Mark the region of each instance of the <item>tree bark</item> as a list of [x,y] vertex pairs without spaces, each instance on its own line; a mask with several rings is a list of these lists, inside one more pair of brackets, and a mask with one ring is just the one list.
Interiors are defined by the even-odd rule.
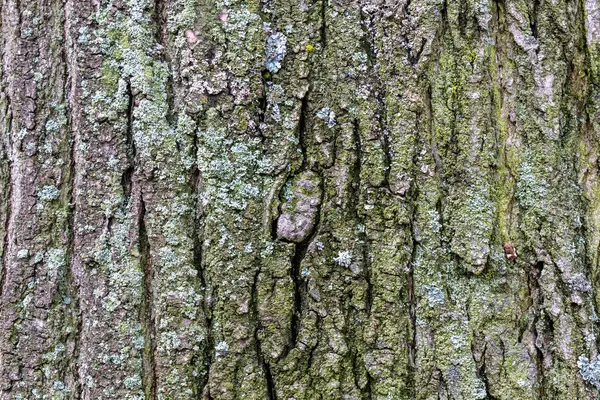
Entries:
[[600,292],[600,0],[1,0],[0,187],[0,391],[2,399],[373,399],[600,399],[600,368],[597,306]]

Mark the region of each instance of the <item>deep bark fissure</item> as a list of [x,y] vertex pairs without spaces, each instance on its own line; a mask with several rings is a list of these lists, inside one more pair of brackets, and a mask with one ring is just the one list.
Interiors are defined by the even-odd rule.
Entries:
[[[294,251],[290,260],[290,276],[293,286],[294,306],[290,321],[290,341],[285,347],[279,359],[285,359],[291,350],[297,346],[303,307],[303,293],[307,293],[307,282],[303,277],[302,268],[302,263],[308,251],[309,246],[319,232],[322,219],[322,209],[325,193],[323,179],[319,182],[321,195],[317,210],[315,214],[316,218],[314,226],[310,233],[302,242],[294,244]],[[276,238],[276,226],[277,220],[274,220],[273,231],[274,238]],[[285,239],[279,238],[282,242],[292,243]]]
[[374,286],[372,280],[372,264],[370,260],[371,248],[368,236],[364,232],[360,235],[360,239],[363,243],[361,247],[362,249],[362,255],[363,263],[365,270],[365,278],[367,285],[367,289],[365,301],[366,305],[367,314],[370,316],[372,312],[373,301],[374,295],[373,296]]
[[421,57],[423,51],[427,42],[425,38],[423,38],[421,42],[421,44],[415,55],[412,49],[409,51],[408,58],[409,63],[414,66],[418,63]]
[[[170,48],[169,43],[169,35],[167,23],[168,14],[167,16],[169,0],[154,0],[154,8],[153,13],[155,28],[155,40],[159,46],[158,60],[167,64],[168,65],[172,65],[172,61],[169,52]],[[174,126],[177,122],[177,117],[174,113],[174,94],[173,73],[168,73],[165,84],[166,103],[167,107],[165,117],[167,122],[170,126]]]
[[[316,214],[316,219],[313,227],[306,238],[300,242],[294,244],[294,250],[290,262],[290,277],[293,284],[293,288],[294,306],[290,321],[290,340],[279,359],[284,359],[292,349],[296,347],[302,313],[303,291],[306,292],[307,288],[307,282],[303,279],[301,268],[302,262],[307,253],[310,244],[318,233],[320,228],[321,217],[321,209],[324,198],[324,183],[322,177],[319,183],[321,196],[317,208]],[[306,123],[308,116],[308,100],[310,91],[310,87],[301,100],[300,112],[298,126],[298,144],[300,148],[302,158],[300,166],[297,171],[292,171],[292,176],[287,177],[287,181],[310,168],[307,164],[308,160],[307,153]],[[278,238],[277,231],[278,220],[282,212],[281,190],[284,190],[282,185],[279,196],[281,203],[278,208],[278,217],[273,220],[271,235],[273,240],[289,241],[283,238]]]
[[532,35],[535,39],[539,39],[538,24],[538,17],[541,0],[533,0],[533,2],[530,13],[529,14],[529,24]]
[[260,316],[258,308],[258,284],[262,269],[261,267],[260,260],[257,260],[257,266],[251,289],[251,297],[252,311],[254,326],[254,335],[253,335],[258,362],[261,367],[264,374],[267,392],[268,400],[277,400],[275,382],[271,370],[270,363],[266,360],[262,349],[262,345],[259,333],[262,327],[260,320]]
[[441,17],[440,22],[440,27],[438,35],[436,35],[436,38],[442,38],[444,37],[446,32],[449,28],[448,11],[448,0],[443,0],[442,5],[440,12]]
[[[8,263],[8,255],[10,228],[13,211],[13,175],[12,171],[13,167],[11,143],[12,128],[13,122],[13,114],[11,98],[8,92],[8,84],[5,78],[6,66],[3,64],[2,73],[3,92],[6,100],[6,109],[4,113],[4,120],[8,121],[6,129],[7,137],[2,139],[2,144],[6,158],[7,165],[6,206],[6,213],[4,223],[2,261],[0,273],[0,300],[4,293],[4,287]],[[2,59],[4,62],[4,45],[2,48]],[[0,17],[0,22],[3,20]]]
[[532,330],[533,337],[536,354],[535,355],[536,375],[538,394],[540,399],[545,399],[545,382],[546,380],[544,370],[544,355],[542,349],[538,348],[537,342],[539,337],[539,333],[536,326],[539,320],[539,316],[536,315],[534,318]]
[[351,201],[349,208],[353,214],[352,218],[358,218],[358,207],[359,203],[362,199],[361,190],[361,174],[363,158],[359,122],[357,119],[352,119],[352,136],[355,160],[351,168],[352,179],[351,186]]
[[141,309],[141,316],[144,335],[144,348],[142,356],[143,370],[142,384],[146,399],[158,400],[157,385],[158,381],[157,372],[156,347],[156,329],[154,317],[153,270],[150,247],[146,225],[146,208],[142,193],[140,192],[138,216],[138,220],[140,263],[141,269],[143,272],[143,293]]
[[433,115],[432,94],[432,90],[431,85],[427,85],[427,89],[425,91],[425,114],[427,122],[427,127],[426,129],[429,135],[431,142],[431,146],[432,156],[434,160],[435,165],[434,173],[438,178],[441,182],[442,176],[442,161],[439,152],[437,141],[433,127]]
[[[77,181],[78,166],[77,153],[80,143],[79,144],[80,133],[74,130],[73,112],[78,106],[77,101],[78,95],[76,86],[74,82],[76,74],[75,66],[69,56],[74,50],[70,41],[66,40],[62,45],[62,56],[64,67],[65,84],[64,88],[67,123],[67,131],[70,137],[68,193],[68,206],[69,210],[67,223],[68,243],[66,257],[67,262],[66,271],[67,286],[70,291],[71,303],[73,308],[72,315],[76,322],[75,327],[67,336],[67,341],[71,340],[73,344],[73,351],[71,355],[69,364],[66,368],[73,376],[74,382],[73,399],[79,399],[83,398],[84,386],[78,370],[80,364],[82,335],[84,327],[84,320],[81,310],[81,284],[76,277],[74,269],[77,261],[82,262],[76,255],[76,241],[77,233],[75,227],[78,220],[77,197],[78,192]],[[65,38],[69,38],[70,33],[68,4],[64,6],[62,31]]]
[[435,371],[435,377],[438,383],[437,392],[437,399],[440,400],[445,400],[451,398],[449,395],[450,391],[449,390],[448,383],[447,383],[443,373],[438,367]]
[[[65,84],[65,88],[67,111],[67,131],[70,135],[69,164],[69,174],[67,188],[68,207],[67,230],[68,234],[67,241],[67,251],[65,259],[69,260],[65,268],[65,273],[66,289],[75,310],[72,314],[74,319],[77,321],[75,329],[67,335],[67,340],[71,339],[74,342],[71,360],[78,360],[80,352],[80,342],[83,325],[83,319],[80,313],[80,297],[78,293],[79,286],[76,282],[76,278],[73,272],[73,268],[76,259],[75,246],[75,219],[77,214],[76,201],[76,172],[77,168],[76,149],[78,144],[77,135],[73,133],[69,98],[71,97],[72,83],[70,80],[69,65],[67,62],[66,49],[63,49],[64,53],[65,71],[67,78]],[[77,379],[75,383],[76,387],[74,393],[75,399],[82,398],[82,383]],[[78,375],[76,369],[77,363],[72,361],[65,369],[67,370],[71,369],[74,377]]]
[[475,356],[475,344],[471,341],[471,351],[473,358],[473,360],[476,366],[476,373],[480,380],[484,383],[484,387],[486,392],[486,399],[491,400],[498,400],[497,397],[491,394],[489,381],[486,372],[486,362],[485,360],[487,348],[487,341],[484,345],[483,349],[481,353],[481,359],[479,363]]
[[[353,217],[359,224],[364,225],[364,219],[361,215],[359,208],[361,201],[363,201],[361,180],[363,159],[362,145],[359,121],[358,119],[353,119],[353,138],[355,150],[355,161],[353,167],[352,197],[353,201],[351,205],[353,212]],[[361,251],[361,261],[364,278],[367,284],[365,306],[370,316],[373,299],[373,285],[371,281],[371,265],[369,257],[369,248],[368,238],[365,230],[358,232],[359,244]]]
[[[412,241],[412,245],[410,258],[408,266],[408,271],[406,275],[407,281],[408,303],[409,307],[408,311],[410,324],[410,335],[408,339],[408,385],[412,390],[412,396],[416,395],[417,391],[415,375],[417,371],[416,361],[417,345],[417,318],[416,311],[417,301],[415,291],[415,280],[414,271],[416,259],[418,252],[418,244],[416,237],[414,223],[416,216],[416,211],[413,207],[413,214],[411,220],[411,224],[410,228]],[[415,198],[417,197],[415,192]]]
[[301,164],[299,171],[305,171],[307,167],[307,148],[306,127],[306,123],[308,112],[308,99],[310,91],[310,85],[307,92],[301,100],[301,104],[299,120],[298,127],[298,143],[300,147],[302,157]]
[[321,0],[320,2],[321,8],[320,12],[321,16],[320,37],[321,44],[323,49],[324,50],[327,45],[327,29],[326,16],[327,6],[328,0]]
[[124,199],[123,204],[124,208],[128,206],[131,195],[133,175],[134,174],[136,157],[137,153],[133,133],[133,115],[135,100],[132,90],[131,84],[129,80],[127,80],[126,89],[128,104],[127,102],[126,114],[127,124],[125,134],[125,140],[127,160],[128,163],[121,177],[121,183]]
[[[153,14],[155,26],[155,38],[156,42],[162,46],[164,51],[165,48],[166,50],[167,38],[166,13],[168,0],[154,0],[154,7]],[[165,52],[162,53],[165,54]]]
[[308,246],[307,242],[302,244],[296,244],[294,252],[291,261],[291,269],[290,274],[293,282],[294,304],[293,312],[291,317],[290,326],[290,343],[286,354],[297,345],[297,340],[299,331],[299,327],[302,310],[302,288],[305,287],[301,274],[301,264],[306,254]]
[[212,313],[208,298],[206,282],[203,278],[203,298],[202,305],[205,317],[205,325],[207,332],[204,352],[205,376],[201,377],[200,383],[200,387],[204,389],[204,393],[208,400],[212,400],[213,398],[210,392],[209,380],[211,367],[213,362],[213,351],[215,344],[213,332]]
[[[387,94],[384,83],[383,85],[380,80],[376,80],[374,84],[375,92],[375,100],[377,105],[376,110],[377,125],[379,132],[378,138],[380,142],[383,153],[383,181],[381,185],[386,188],[392,193],[390,182],[390,178],[392,159],[392,152],[388,129],[388,120],[386,102]],[[373,48],[374,39],[366,25],[366,21],[361,10],[361,18],[363,29],[363,39],[361,42],[369,60],[368,66],[369,76],[378,75],[376,68],[377,64],[377,55]]]
[[[411,208],[409,221],[410,237],[411,243],[410,258],[408,262],[406,275],[408,299],[408,312],[410,327],[408,341],[408,363],[407,367],[408,375],[408,386],[414,398],[418,392],[416,379],[417,369],[417,365],[416,361],[417,353],[417,303],[415,281],[415,268],[419,249],[418,234],[416,224],[418,213],[417,205],[420,194],[418,183],[418,172],[415,167],[411,169],[412,181],[406,198],[413,200],[409,202]],[[432,127],[433,123],[432,115],[433,115],[430,92],[430,87],[429,85],[425,93],[425,113],[418,112],[416,118],[414,148],[412,156],[413,165],[417,165],[419,134],[421,128],[421,117],[424,113],[427,117],[425,130],[429,133],[432,143],[432,151],[435,157],[437,150],[434,145],[435,141],[434,135]],[[436,159],[436,169],[435,173],[439,176]],[[438,213],[440,221],[442,214]]]
[[258,118],[257,131],[261,139],[261,144],[264,146],[267,139],[263,131],[262,126],[264,123],[268,105],[267,94],[267,80],[266,76],[268,76],[269,72],[266,68],[261,73],[261,93],[258,99],[258,112],[257,110]]
[[3,251],[2,254],[2,269],[0,272],[0,299],[3,295],[8,265],[8,253],[10,241],[11,224],[13,212],[13,199],[12,199],[14,191],[13,187],[12,170],[13,166],[10,157],[7,157],[8,163],[8,191],[7,198],[6,215],[4,223]]
[[[6,101],[6,108],[3,114],[3,118],[6,122],[6,137],[2,139],[2,145],[5,158],[6,156],[7,185],[4,187],[6,195],[5,220],[3,226],[2,264],[0,267],[0,300],[4,292],[4,285],[7,269],[7,255],[9,244],[10,222],[13,211],[13,204],[12,200],[13,186],[12,172],[11,143],[10,139],[12,131],[13,119],[11,97],[7,90],[8,85],[5,78],[6,66],[3,65],[1,79],[3,86],[2,92]],[[4,46],[3,45],[1,55],[4,62]],[[0,29],[2,26],[2,18],[0,18]],[[0,12],[2,9],[0,1]],[[5,15],[0,13],[0,16]]]
[[[301,157],[300,166],[296,169],[292,167],[288,172],[283,180],[283,184],[279,189],[278,197],[279,203],[277,210],[277,217],[272,219],[271,224],[271,240],[281,240],[285,242],[289,242],[286,239],[278,238],[277,229],[279,217],[282,215],[282,208],[284,201],[283,191],[287,183],[292,181],[297,176],[308,169],[307,160],[308,160],[307,153],[306,122],[308,115],[308,99],[310,91],[310,85],[308,90],[302,98],[301,103],[298,125],[298,145],[300,149]],[[264,105],[264,109],[260,115],[263,115],[268,104],[265,97]],[[262,116],[258,119],[262,122]],[[318,223],[315,223],[315,227],[319,224]]]
[[373,23],[373,20],[370,14],[366,13],[364,9],[364,6],[361,2],[360,14],[359,12],[362,34],[360,40],[361,47],[364,51],[367,56],[367,67],[371,74],[375,72],[374,68],[377,62],[377,57],[374,44],[374,38],[370,30]]
[[538,394],[540,399],[544,399],[546,394],[544,385],[546,380],[544,372],[544,356],[543,349],[538,346],[538,340],[540,333],[538,330],[537,325],[540,318],[540,313],[544,312],[540,308],[541,287],[539,281],[542,272],[545,264],[541,261],[531,266],[527,274],[528,278],[528,287],[531,312],[533,315],[533,319],[530,326],[535,352],[536,381],[538,388]]
[[203,323],[206,330],[205,344],[202,352],[197,356],[201,358],[200,362],[204,368],[203,374],[200,374],[197,378],[198,397],[202,395],[201,388],[205,388],[208,382],[210,367],[212,360],[212,350],[214,347],[214,340],[212,332],[212,321],[211,310],[207,303],[207,284],[203,262],[203,240],[202,217],[202,209],[200,195],[201,174],[198,165],[198,134],[195,130],[192,142],[192,152],[194,160],[190,173],[190,185],[193,198],[195,202],[195,209],[193,219],[193,263],[196,269],[198,279],[200,280],[202,297],[201,307],[203,312],[204,319]]
[[407,280],[409,299],[409,313],[411,329],[411,334],[409,342],[409,369],[413,376],[411,379],[412,386],[415,387],[414,374],[416,363],[416,301],[415,290],[414,267],[414,263],[417,251],[417,243],[413,241],[413,249],[411,253],[411,259],[409,262],[409,271],[407,276]]

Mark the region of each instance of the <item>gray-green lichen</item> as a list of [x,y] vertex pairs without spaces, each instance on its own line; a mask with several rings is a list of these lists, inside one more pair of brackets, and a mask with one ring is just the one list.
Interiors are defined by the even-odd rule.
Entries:
[[269,36],[267,40],[266,51],[266,68],[272,73],[277,73],[281,68],[281,63],[286,56],[287,48],[286,49],[287,42],[287,38],[283,33],[279,32],[275,32]]

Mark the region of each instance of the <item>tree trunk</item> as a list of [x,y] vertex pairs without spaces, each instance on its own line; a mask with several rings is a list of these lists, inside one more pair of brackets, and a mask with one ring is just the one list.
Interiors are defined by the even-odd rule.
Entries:
[[600,288],[600,0],[1,0],[0,195],[1,270],[0,275],[0,391],[2,399],[325,399],[600,399],[600,368],[597,305]]

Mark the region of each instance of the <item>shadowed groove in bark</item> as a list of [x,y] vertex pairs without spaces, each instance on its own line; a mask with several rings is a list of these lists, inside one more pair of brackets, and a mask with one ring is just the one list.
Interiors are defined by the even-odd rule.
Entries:
[[154,11],[153,16],[155,21],[156,31],[156,42],[162,46],[162,50],[161,54],[166,58],[166,51],[164,51],[167,44],[167,37],[168,33],[166,23],[166,18],[167,4],[169,0],[154,0]]
[[[436,143],[435,134],[433,128],[433,109],[431,91],[431,83],[428,83],[422,94],[423,106],[417,110],[414,129],[415,133],[414,146],[412,156],[411,183],[406,195],[410,209],[409,226],[411,243],[409,260],[405,270],[408,299],[408,314],[410,326],[408,332],[407,343],[408,347],[407,386],[411,391],[410,395],[415,399],[420,390],[417,386],[417,375],[419,371],[417,360],[418,345],[417,340],[417,304],[415,270],[419,253],[419,246],[417,226],[418,212],[418,202],[421,194],[418,182],[419,171],[417,169],[419,153],[419,142],[425,143],[427,135],[431,141],[431,151],[435,164],[434,173],[437,179],[437,184],[441,185],[441,162]],[[435,205],[440,226],[440,237],[443,237],[443,226],[441,204],[441,197],[438,197]],[[443,373],[439,370],[441,382],[443,382]],[[424,138],[419,132],[426,132]]]
[[206,330],[206,343],[204,346],[204,351],[197,356],[201,358],[201,362],[204,366],[204,375],[198,376],[198,389],[203,388],[207,385],[210,368],[212,361],[212,350],[214,347],[214,341],[212,333],[212,321],[210,308],[207,303],[207,289],[203,266],[202,265],[202,239],[197,227],[199,223],[195,222],[194,243],[194,262],[202,287],[202,293],[203,297],[202,304],[202,308],[204,312],[205,318],[204,322]]
[[135,142],[133,138],[133,112],[135,100],[132,90],[130,81],[128,79],[127,84],[126,91],[128,98],[126,113],[127,123],[125,140],[128,164],[122,175],[121,182],[124,198],[123,205],[124,209],[128,206],[131,195],[132,185],[132,180],[135,168],[136,152]]
[[[212,364],[212,350],[214,347],[214,341],[212,331],[212,324],[211,311],[207,299],[208,291],[203,262],[203,243],[202,220],[202,214],[200,194],[201,176],[198,166],[198,133],[194,132],[192,144],[192,149],[194,160],[190,173],[190,184],[192,195],[195,200],[195,205],[193,225],[193,262],[199,279],[201,284],[201,292],[203,297],[201,305],[205,320],[203,321],[206,331],[205,344],[202,351],[196,356],[202,359],[200,361],[204,366],[204,374],[199,376],[197,380],[198,396],[202,396],[201,389],[207,387],[211,362]],[[211,398],[208,392],[208,398]]]
[[[372,281],[372,263],[370,258],[372,251],[368,236],[364,230],[359,232],[359,238],[362,260],[362,267],[364,271],[364,276],[367,286],[365,298],[365,306],[367,317],[370,317],[372,313],[374,297],[374,285]],[[358,351],[362,349],[363,342],[358,345],[353,346],[352,359],[353,370],[355,377],[355,386],[360,387],[358,382],[357,371],[361,365],[362,358],[357,356],[363,355]],[[368,373],[366,373],[366,383],[362,392],[366,394],[367,400],[371,400],[373,398],[372,387],[372,376]],[[357,211],[357,217],[361,224],[365,221],[360,217]]]
[[[169,52],[169,33],[167,23],[168,14],[167,13],[170,0],[154,0],[153,16],[154,20],[156,36],[155,40],[158,48],[158,59],[169,65],[173,64]],[[173,74],[169,73],[167,77],[165,91],[167,108],[165,117],[167,122],[170,126],[175,126],[178,117],[174,114],[174,97]]]
[[408,367],[409,383],[409,388],[413,389],[413,394],[417,393],[415,377],[416,371],[416,360],[417,340],[416,332],[417,328],[416,319],[416,302],[415,289],[414,268],[414,264],[416,257],[418,243],[415,241],[413,232],[413,242],[411,254],[411,258],[409,261],[409,269],[407,275],[407,282],[409,299],[410,336],[408,342],[408,359],[409,363]]
[[[77,164],[76,160],[77,136],[72,129],[70,106],[70,101],[72,90],[72,84],[69,65],[67,62],[67,49],[63,48],[66,81],[64,91],[66,99],[68,123],[67,121],[67,129],[70,139],[69,162],[69,175],[67,185],[68,212],[67,229],[68,234],[66,259],[68,261],[65,267],[65,276],[67,292],[75,309],[72,313],[76,321],[75,329],[68,335],[74,344],[73,347],[73,353],[65,370],[71,373],[74,377],[78,376],[76,360],[79,358],[80,342],[83,323],[80,312],[80,300],[78,292],[79,288],[73,273],[73,268],[76,259],[75,248],[75,219],[77,211],[75,197],[76,199],[76,178]],[[75,382],[75,399],[81,398],[82,394],[82,384],[78,378]]]
[[539,279],[544,268],[544,263],[540,261],[531,267],[527,273],[529,296],[531,311],[533,314],[533,319],[531,325],[531,332],[533,336],[533,344],[535,348],[536,381],[538,388],[538,394],[540,399],[545,399],[546,397],[545,389],[544,358],[543,349],[538,346],[538,339],[543,332],[538,332],[537,324],[540,319],[540,313],[544,312],[540,308],[540,303],[541,289]]
[[490,393],[490,386],[486,372],[486,362],[485,357],[487,349],[487,343],[484,344],[484,347],[481,353],[481,360],[479,363],[476,359],[475,354],[474,342],[472,340],[471,345],[471,351],[475,365],[477,366],[476,372],[477,376],[484,384],[486,395],[486,399],[491,400],[498,400],[498,398]]
[[[352,198],[354,202],[352,203],[353,217],[362,225],[364,225],[364,220],[359,211],[360,203],[362,199],[362,195],[363,185],[361,181],[361,177],[362,165],[364,161],[360,131],[359,120],[355,118],[352,122],[353,131],[352,132],[355,150],[355,162],[353,166],[353,178],[352,187],[354,191]],[[361,253],[362,268],[365,280],[367,284],[366,297],[365,301],[368,314],[370,314],[373,300],[373,285],[371,281],[371,263],[369,257],[369,249],[368,238],[364,230],[359,233]]]
[[[65,85],[64,89],[67,114],[67,125],[66,130],[70,137],[68,196],[69,206],[68,223],[68,243],[66,257],[67,262],[66,269],[66,278],[73,309],[72,314],[76,321],[75,328],[69,335],[73,344],[73,351],[66,370],[71,373],[74,378],[74,388],[73,399],[79,399],[83,398],[83,383],[79,375],[79,361],[81,354],[81,342],[84,322],[81,311],[80,284],[77,280],[74,269],[77,261],[76,246],[76,233],[75,229],[78,213],[76,202],[78,188],[77,183],[78,166],[77,153],[79,146],[79,133],[73,129],[73,109],[77,107],[75,100],[77,95],[74,80],[73,64],[70,59],[70,55],[73,50],[70,40],[62,42],[62,55],[65,68]],[[63,33],[65,38],[69,38],[69,5],[65,4],[63,11]]]
[[362,146],[359,128],[359,121],[356,119],[352,119],[352,136],[355,160],[352,166],[352,184],[351,182],[352,194],[351,198],[352,202],[350,207],[355,215],[353,215],[354,219],[358,217],[358,204],[360,200],[361,182],[361,172],[363,160]]
[[[415,396],[418,391],[415,378],[417,371],[417,365],[416,361],[417,351],[417,313],[416,315],[417,301],[415,291],[415,266],[418,253],[418,248],[419,244],[416,238],[415,226],[416,214],[416,205],[412,205],[412,214],[410,220],[410,231],[412,244],[411,249],[410,258],[408,262],[406,277],[407,281],[408,303],[408,310],[410,325],[409,334],[411,335],[407,338],[408,348],[408,363],[407,367],[408,373],[408,387],[413,391],[411,395]],[[415,178],[408,195],[411,199],[417,199],[419,193]]]
[[[9,246],[10,223],[13,210],[13,202],[12,198],[14,190],[13,188],[11,148],[11,137],[13,118],[12,105],[10,96],[7,89],[8,84],[4,84],[2,90],[5,96],[6,102],[6,108],[4,112],[4,120],[8,121],[6,129],[7,136],[2,140],[3,154],[6,158],[6,164],[7,178],[6,185],[3,189],[5,194],[6,201],[4,226],[2,246],[2,263],[0,271],[0,299],[4,292],[4,285],[6,276],[7,262],[7,253]],[[1,77],[2,82],[6,82],[5,75],[5,71],[6,67],[3,67]],[[1,56],[4,57],[4,51],[2,51]]]
[[541,2],[541,0],[533,0],[532,3],[531,7],[531,11],[529,13],[529,24],[533,37],[537,39],[539,38],[538,25],[538,15]]
[[146,398],[158,400],[157,385],[157,367],[155,354],[156,352],[156,330],[154,318],[153,299],[152,289],[153,289],[153,273],[152,261],[150,255],[150,248],[145,221],[146,212],[145,203],[143,199],[143,194],[140,193],[138,216],[139,242],[138,241],[140,256],[140,267],[143,273],[143,295],[141,309],[141,317],[144,335],[144,346],[142,359],[143,365],[143,375],[142,384],[144,393]]
[[[385,86],[381,80],[374,80],[373,85],[375,90],[376,112],[377,125],[379,134],[378,137],[383,153],[383,179],[382,186],[391,191],[390,182],[390,175],[392,159],[389,134],[387,127],[388,118],[385,104],[385,100],[387,96]],[[375,49],[375,39],[371,31],[373,22],[371,15],[364,12],[363,7],[361,7],[360,14],[362,34],[360,43],[363,50],[367,56],[367,75],[370,77],[377,76],[377,55]],[[355,120],[355,125],[359,122]]]
[[[300,328],[300,322],[303,311],[303,298],[307,291],[307,282],[302,275],[302,262],[306,255],[309,247],[313,240],[320,230],[320,223],[322,219],[322,206],[325,194],[323,177],[319,180],[320,194],[320,198],[315,216],[316,218],[313,228],[305,239],[298,243],[294,243],[294,251],[290,260],[290,278],[293,284],[293,288],[294,306],[290,321],[290,337],[289,342],[285,347],[279,359],[285,359],[291,350],[297,346],[298,335]],[[306,127],[306,123],[308,116],[308,100],[310,91],[310,86],[301,101],[300,113],[298,127],[298,143],[302,157],[298,171],[294,171],[287,179],[289,181],[299,174],[307,170],[308,167]],[[278,217],[273,220],[272,227],[271,236],[273,240],[280,240],[287,243],[291,243],[286,238],[277,238],[277,228],[278,220],[282,212],[282,195],[284,187],[282,186],[279,197],[281,202],[278,208]]]
[[[422,38],[421,43],[418,50],[411,48],[408,49],[408,56],[407,58],[410,65],[414,66],[418,63],[427,41],[425,38]],[[413,2],[411,0],[407,0],[403,7],[404,18],[410,19],[411,15],[410,14],[410,6]],[[407,45],[409,42],[408,37],[404,35],[403,39]]]
[[[5,138],[3,138],[1,143],[5,160],[1,160],[0,162],[6,162],[7,179],[3,190],[6,203],[2,204],[5,212],[3,224],[2,257],[2,264],[0,270],[0,300],[4,290],[4,283],[7,265],[7,253],[9,242],[10,222],[12,211],[12,192],[13,194],[12,165],[10,143],[10,135],[12,131],[12,126],[13,118],[10,94],[8,93],[6,81],[6,68],[4,65],[0,79],[3,84],[2,92],[6,101],[6,106],[2,114],[6,125]],[[4,46],[1,47],[0,57],[4,58]],[[1,13],[3,11],[2,2],[0,2],[0,15],[5,15]],[[0,26],[2,22],[0,18]]]
[[443,372],[438,368],[434,371],[434,379],[437,380],[437,390],[438,394],[437,399],[440,400],[444,399],[449,398],[449,394],[450,392],[448,387],[448,383],[444,378]]
[[[360,387],[358,375],[361,365],[361,350],[363,346],[361,346],[361,337],[353,329],[349,329],[351,325],[348,323],[343,326],[342,334],[347,342],[350,361],[352,368],[352,372],[354,380],[354,385],[361,390],[361,392],[366,400],[372,400],[372,390],[371,383],[372,379],[368,373],[366,383],[362,389]],[[345,318],[347,321],[351,321],[353,316],[353,309],[349,307],[345,310]]]
[[273,377],[270,364],[265,358],[262,350],[262,346],[259,333],[261,326],[258,309],[258,301],[257,290],[261,269],[260,260],[257,260],[257,267],[254,276],[251,291],[251,297],[252,311],[254,326],[254,330],[253,337],[255,345],[255,349],[257,356],[257,360],[264,374],[267,392],[268,400],[277,400],[275,383]]
[[302,261],[305,257],[308,246],[308,243],[296,244],[295,246],[295,250],[291,260],[291,267],[290,274],[293,282],[294,304],[294,309],[291,317],[290,326],[290,343],[288,349],[285,353],[286,354],[297,345],[297,341],[299,329],[299,324],[302,313],[302,291],[306,292],[306,287],[301,276],[301,270],[300,270]]
[[11,222],[13,211],[13,202],[12,198],[14,190],[13,187],[13,180],[11,179],[12,173],[12,163],[9,156],[7,158],[8,184],[7,197],[6,212],[4,224],[3,250],[2,255],[2,269],[0,272],[0,299],[4,293],[4,287],[8,262],[8,253],[11,228]]
[[323,46],[323,50],[327,45],[327,25],[326,21],[328,0],[320,0],[321,6],[321,16],[320,37],[321,45]]
[[[296,176],[307,170],[307,149],[306,126],[306,122],[308,115],[308,100],[311,89],[310,85],[308,90],[302,98],[298,125],[298,144],[301,154],[301,163],[297,170],[292,170],[287,174],[288,176],[283,180],[284,184],[279,189],[279,203],[277,217],[272,220],[271,227],[271,240],[278,240],[277,230],[278,220],[282,213],[283,198],[283,194],[285,183],[290,181]],[[268,105],[266,96],[260,98],[259,125],[264,121],[264,117]],[[303,241],[307,244],[311,242]],[[288,240],[281,239],[285,242]],[[318,222],[314,225],[317,226]],[[263,83],[263,89],[265,88]]]
[[307,157],[306,126],[306,122],[308,114],[308,100],[310,92],[310,85],[307,92],[304,96],[301,101],[301,105],[299,121],[298,128],[298,144],[299,144],[302,156],[302,162],[300,167],[300,171],[304,171],[306,169]]
[[[291,350],[297,346],[298,335],[300,327],[300,321],[303,311],[303,298],[307,291],[307,282],[302,276],[302,263],[307,253],[309,247],[320,230],[320,225],[322,218],[322,206],[325,194],[323,179],[319,182],[321,197],[316,215],[316,219],[314,227],[308,236],[304,241],[295,244],[294,250],[290,262],[290,277],[293,284],[294,306],[290,322],[290,341],[286,346],[280,358],[283,359],[288,355]],[[284,238],[282,241],[287,242]]]
[[270,72],[266,69],[261,70],[261,94],[258,98],[258,112],[257,110],[258,118],[257,131],[260,136],[262,145],[265,145],[266,138],[262,129],[262,124],[264,123],[268,105],[267,96],[267,79],[264,77]]

